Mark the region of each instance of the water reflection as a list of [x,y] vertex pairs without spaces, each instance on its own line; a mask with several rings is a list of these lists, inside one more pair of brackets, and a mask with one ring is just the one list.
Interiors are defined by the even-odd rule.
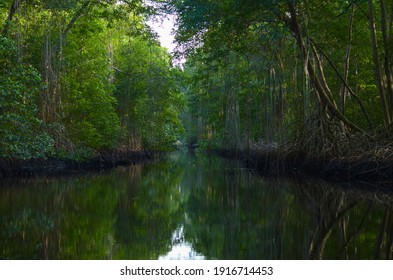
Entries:
[[190,243],[185,240],[184,233],[184,226],[182,225],[181,227],[176,230],[173,234],[171,241],[172,246],[171,251],[166,254],[167,255],[161,256],[158,258],[161,260],[203,260],[205,259],[203,255],[198,254],[194,249],[191,243]]
[[319,181],[300,182],[275,179],[262,179],[237,163],[213,157],[174,154],[165,161],[143,165],[119,168],[109,172],[64,178],[51,179],[9,180],[0,182],[0,258],[5,259],[322,259],[391,259],[393,247],[393,224],[392,207],[393,197],[389,192],[373,191],[352,185],[333,186]]

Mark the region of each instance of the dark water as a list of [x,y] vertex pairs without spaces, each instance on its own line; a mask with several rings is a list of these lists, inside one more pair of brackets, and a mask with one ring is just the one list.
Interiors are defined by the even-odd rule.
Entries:
[[121,168],[101,174],[79,175],[72,177],[0,181],[0,259],[304,259],[313,258],[336,259],[357,259],[392,258],[393,235],[392,196],[381,191],[360,190],[354,185],[333,186],[319,181],[296,182],[285,180],[260,178],[237,163],[213,157],[176,154],[161,162]]

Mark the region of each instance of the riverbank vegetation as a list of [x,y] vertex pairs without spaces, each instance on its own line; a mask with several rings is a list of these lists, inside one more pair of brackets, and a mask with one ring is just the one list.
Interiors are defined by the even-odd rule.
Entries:
[[[217,151],[221,154],[245,158],[248,164],[272,174],[294,173],[315,173],[338,178],[393,178],[393,172],[393,34],[393,3],[384,0],[300,1],[284,0],[272,1],[230,0],[226,1],[190,0],[125,1],[99,0],[95,1],[3,0],[0,5],[1,24],[0,51],[0,158],[27,160],[41,158],[67,159],[82,161],[100,157],[103,152],[122,153],[148,151],[167,151],[175,148],[181,138],[186,137],[189,146]],[[170,54],[158,44],[157,37],[147,24],[149,16],[158,12],[176,14],[178,57],[187,59],[184,68],[173,67]]]
[[188,93],[190,104],[191,124],[188,128],[189,141],[212,150],[219,150],[221,154],[241,154],[250,162],[271,173],[287,172],[303,166],[317,172],[339,173],[339,177],[371,176],[381,178],[391,178],[393,174],[393,119],[392,40],[393,4],[389,1],[291,1],[253,1],[247,0],[207,1],[168,1],[167,8],[178,14],[178,25],[177,40],[180,44],[179,53],[185,53],[188,57],[185,69],[189,82]]
[[137,0],[127,1],[88,1],[68,0],[64,1],[44,0],[35,1],[5,0],[0,2],[0,159],[3,165],[16,160],[57,159],[81,162],[112,153],[120,155],[145,151],[167,151],[175,148],[175,143],[184,131],[179,116],[187,104],[183,94],[179,89],[182,72],[173,66],[167,50],[160,46],[156,35],[147,24],[149,17],[155,13],[154,9]]

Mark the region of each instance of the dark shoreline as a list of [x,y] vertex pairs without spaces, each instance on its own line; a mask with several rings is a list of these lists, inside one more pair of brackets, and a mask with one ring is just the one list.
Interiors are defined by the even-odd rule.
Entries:
[[[380,182],[393,182],[393,162],[389,161],[379,161],[363,159],[359,160],[343,159],[331,159],[327,158],[306,156],[299,152],[283,152],[277,149],[259,150],[242,150],[217,149],[215,150],[209,150],[207,154],[213,154],[225,158],[242,161],[246,167],[251,169],[263,176],[273,176],[299,178],[305,177],[321,179],[332,182],[340,182],[359,181],[375,183]],[[99,171],[111,169],[120,166],[127,166],[153,160],[157,158],[161,153],[150,151],[103,151],[90,160],[84,162],[80,162],[72,160],[64,160],[52,158],[46,158],[26,160],[16,159],[0,159],[0,179],[7,178],[11,178],[54,175],[61,175],[76,172]]]
[[367,159],[344,159],[313,157],[307,156],[299,152],[283,152],[277,149],[261,150],[222,150],[212,150],[208,152],[214,154],[231,159],[240,160],[249,168],[264,176],[297,177],[306,177],[319,178],[327,181],[336,182],[362,181],[367,182],[393,182],[393,161],[379,161]]
[[114,168],[118,166],[127,166],[155,159],[160,154],[152,151],[105,151],[99,153],[97,156],[87,161],[81,162],[70,160],[64,160],[52,158],[44,158],[27,160],[15,159],[0,159],[0,179],[7,178],[12,178],[37,176],[56,175],[66,174],[74,172],[99,171]]

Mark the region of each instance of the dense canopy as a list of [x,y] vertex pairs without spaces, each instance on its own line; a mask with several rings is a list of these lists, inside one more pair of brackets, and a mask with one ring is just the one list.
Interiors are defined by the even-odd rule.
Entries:
[[170,55],[159,43],[156,36],[147,23],[155,8],[137,0],[127,1],[96,1],[9,0],[0,2],[1,29],[0,46],[0,157],[24,159],[54,157],[84,160],[103,150],[171,150],[184,130],[178,116],[184,110],[185,100],[179,86],[180,70],[173,67]]
[[[191,146],[235,150],[279,148],[285,152],[294,150],[306,155],[339,158],[356,158],[363,156],[378,160],[393,159],[391,145],[393,114],[392,40],[393,20],[393,2],[384,0],[297,1],[292,0],[257,1],[239,0],[215,1],[211,0],[99,1],[3,0],[0,4],[2,31],[1,41],[0,157],[32,158],[53,156],[83,159],[103,150],[171,150],[182,141]],[[169,12],[176,17],[177,55],[187,59],[184,68],[173,67],[170,54],[159,45],[157,38],[146,23],[150,15]]]

